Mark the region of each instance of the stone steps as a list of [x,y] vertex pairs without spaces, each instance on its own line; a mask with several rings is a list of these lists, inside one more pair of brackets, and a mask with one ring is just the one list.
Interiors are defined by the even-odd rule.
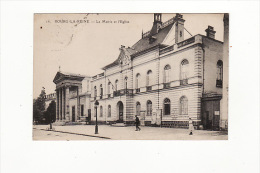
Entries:
[[114,123],[116,124],[111,124],[111,126],[119,127],[123,127],[127,126],[123,123]]

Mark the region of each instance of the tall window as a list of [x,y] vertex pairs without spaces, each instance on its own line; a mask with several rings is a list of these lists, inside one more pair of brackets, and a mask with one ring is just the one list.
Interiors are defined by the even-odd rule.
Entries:
[[97,88],[98,87],[94,86],[94,97],[97,97]]
[[140,74],[139,72],[136,76],[136,88],[140,88]]
[[127,82],[128,78],[126,77],[125,76],[124,83],[124,88],[127,89]]
[[171,68],[170,65],[166,65],[164,68],[164,83],[169,83],[170,81],[170,72]]
[[111,105],[108,105],[108,117],[111,117]]
[[152,103],[149,99],[147,102],[147,116],[151,116],[152,114]]
[[216,86],[222,88],[223,74],[223,63],[220,59],[217,63],[217,77]]
[[150,69],[147,73],[147,77],[146,84],[147,86],[151,86],[152,84],[152,72]]
[[180,71],[181,69],[180,76],[181,84],[187,84],[188,72],[189,64],[188,60],[184,59],[181,63],[181,66]]
[[140,102],[137,102],[136,105],[136,115],[139,116],[140,116],[141,106]]
[[118,80],[116,80],[115,83],[115,91],[119,90],[118,89]]
[[164,100],[164,115],[170,115],[170,103],[171,105],[170,99],[166,98]]
[[183,95],[180,99],[180,114],[183,115],[187,115],[188,113],[188,101],[186,97],[184,96]]
[[104,107],[100,106],[100,117],[103,117],[103,108]]
[[100,88],[100,96],[103,96],[103,88],[101,83]]

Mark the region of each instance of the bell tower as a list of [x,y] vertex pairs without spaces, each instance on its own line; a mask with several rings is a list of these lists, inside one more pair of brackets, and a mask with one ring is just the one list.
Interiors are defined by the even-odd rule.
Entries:
[[161,15],[163,14],[159,13],[155,13],[154,16],[154,24],[157,23],[162,23],[161,20]]
[[158,33],[160,28],[162,24],[161,18],[162,14],[160,13],[155,13],[154,15],[154,19],[153,26],[150,33],[150,36],[154,35]]

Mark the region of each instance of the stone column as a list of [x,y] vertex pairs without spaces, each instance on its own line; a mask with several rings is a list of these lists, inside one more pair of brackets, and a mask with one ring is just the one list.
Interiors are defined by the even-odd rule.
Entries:
[[63,91],[63,102],[64,100],[63,109],[63,119],[65,122],[66,118],[66,103],[67,105],[66,100],[66,89],[64,86]]
[[62,86],[61,90],[61,94],[62,104],[62,112],[61,117],[62,115],[62,119],[64,122],[64,89]]
[[60,87],[59,92],[59,101],[60,99],[59,106],[60,106],[59,110],[60,110],[59,116],[60,122],[62,119],[62,90]]
[[66,121],[70,122],[68,121],[70,121],[69,108],[69,88],[67,85],[65,88],[65,104],[66,102],[65,107],[65,115],[66,117],[65,116]]
[[77,119],[80,120],[80,103],[79,90],[79,85],[77,88]]
[[56,89],[56,121],[60,120],[59,119],[59,91],[60,90]]

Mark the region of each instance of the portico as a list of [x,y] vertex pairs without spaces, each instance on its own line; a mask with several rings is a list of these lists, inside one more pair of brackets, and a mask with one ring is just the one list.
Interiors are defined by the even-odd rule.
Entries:
[[[57,94],[56,101],[56,122],[69,122],[73,120],[80,120],[80,94],[82,91],[82,80],[86,77],[79,75],[72,74],[61,72],[57,72],[57,73],[53,81],[56,85],[56,96]],[[76,109],[74,114],[75,118],[72,118],[72,114],[70,114],[70,107],[69,100],[72,98],[76,98]]]

